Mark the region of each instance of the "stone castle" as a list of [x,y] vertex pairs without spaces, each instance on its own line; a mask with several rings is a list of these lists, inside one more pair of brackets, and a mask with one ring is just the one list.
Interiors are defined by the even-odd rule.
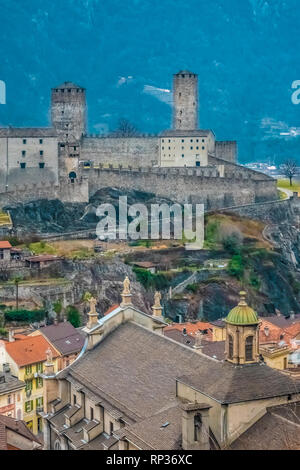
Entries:
[[204,203],[207,210],[273,200],[277,199],[276,182],[268,176],[245,168],[237,164],[237,145],[235,141],[217,141],[212,130],[199,129],[198,124],[199,107],[198,92],[198,76],[188,71],[181,71],[173,76],[173,122],[172,129],[163,131],[158,135],[123,135],[118,132],[107,135],[86,135],[86,96],[85,89],[70,82],[66,82],[52,90],[51,101],[51,127],[43,128],[0,128],[0,204],[13,200],[24,201],[41,198],[58,198],[65,202],[88,202],[90,197],[98,190],[107,187],[143,190],[162,197],[167,197],[177,202]]

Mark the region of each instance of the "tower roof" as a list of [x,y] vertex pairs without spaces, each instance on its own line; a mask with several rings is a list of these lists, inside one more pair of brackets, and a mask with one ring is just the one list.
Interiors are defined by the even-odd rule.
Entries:
[[53,88],[54,89],[63,89],[67,88],[74,89],[84,89],[84,88],[79,86],[72,82],[68,81],[65,82],[58,86]]
[[178,72],[174,75],[188,74],[195,75],[196,75],[195,73],[187,70],[182,70]]
[[228,323],[235,325],[251,325],[258,324],[259,322],[258,316],[256,312],[252,308],[247,305],[245,298],[246,292],[242,291],[240,294],[241,298],[239,304],[230,311],[226,319],[224,320]]

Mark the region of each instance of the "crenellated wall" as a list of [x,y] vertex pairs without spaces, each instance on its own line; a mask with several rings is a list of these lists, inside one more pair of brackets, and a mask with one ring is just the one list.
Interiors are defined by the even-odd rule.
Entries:
[[273,200],[277,199],[276,181],[262,175],[261,180],[255,179],[256,175],[252,177],[241,171],[227,171],[224,177],[220,177],[217,167],[193,168],[157,168],[121,169],[115,168],[111,165],[109,169],[89,170],[89,190],[90,196],[100,189],[107,187],[113,187],[125,189],[134,189],[153,193],[157,196],[167,198],[180,203],[203,203],[207,210]]

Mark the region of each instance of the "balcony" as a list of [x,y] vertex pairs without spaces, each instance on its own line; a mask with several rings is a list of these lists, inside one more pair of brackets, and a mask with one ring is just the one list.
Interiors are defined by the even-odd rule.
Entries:
[[34,374],[32,373],[25,373],[24,376],[24,381],[28,381],[33,379],[34,378]]

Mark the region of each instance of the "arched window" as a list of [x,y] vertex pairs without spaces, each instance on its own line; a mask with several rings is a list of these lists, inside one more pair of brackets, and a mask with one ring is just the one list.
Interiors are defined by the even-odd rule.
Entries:
[[233,338],[231,334],[229,334],[228,337],[228,357],[229,359],[233,359]]
[[253,361],[253,336],[249,336],[246,338],[245,347],[245,358],[246,362],[251,361]]
[[56,440],[54,444],[54,450],[61,450],[61,448],[60,441],[58,440]]
[[194,441],[198,441],[199,432],[202,424],[202,419],[200,414],[196,414],[194,417]]

